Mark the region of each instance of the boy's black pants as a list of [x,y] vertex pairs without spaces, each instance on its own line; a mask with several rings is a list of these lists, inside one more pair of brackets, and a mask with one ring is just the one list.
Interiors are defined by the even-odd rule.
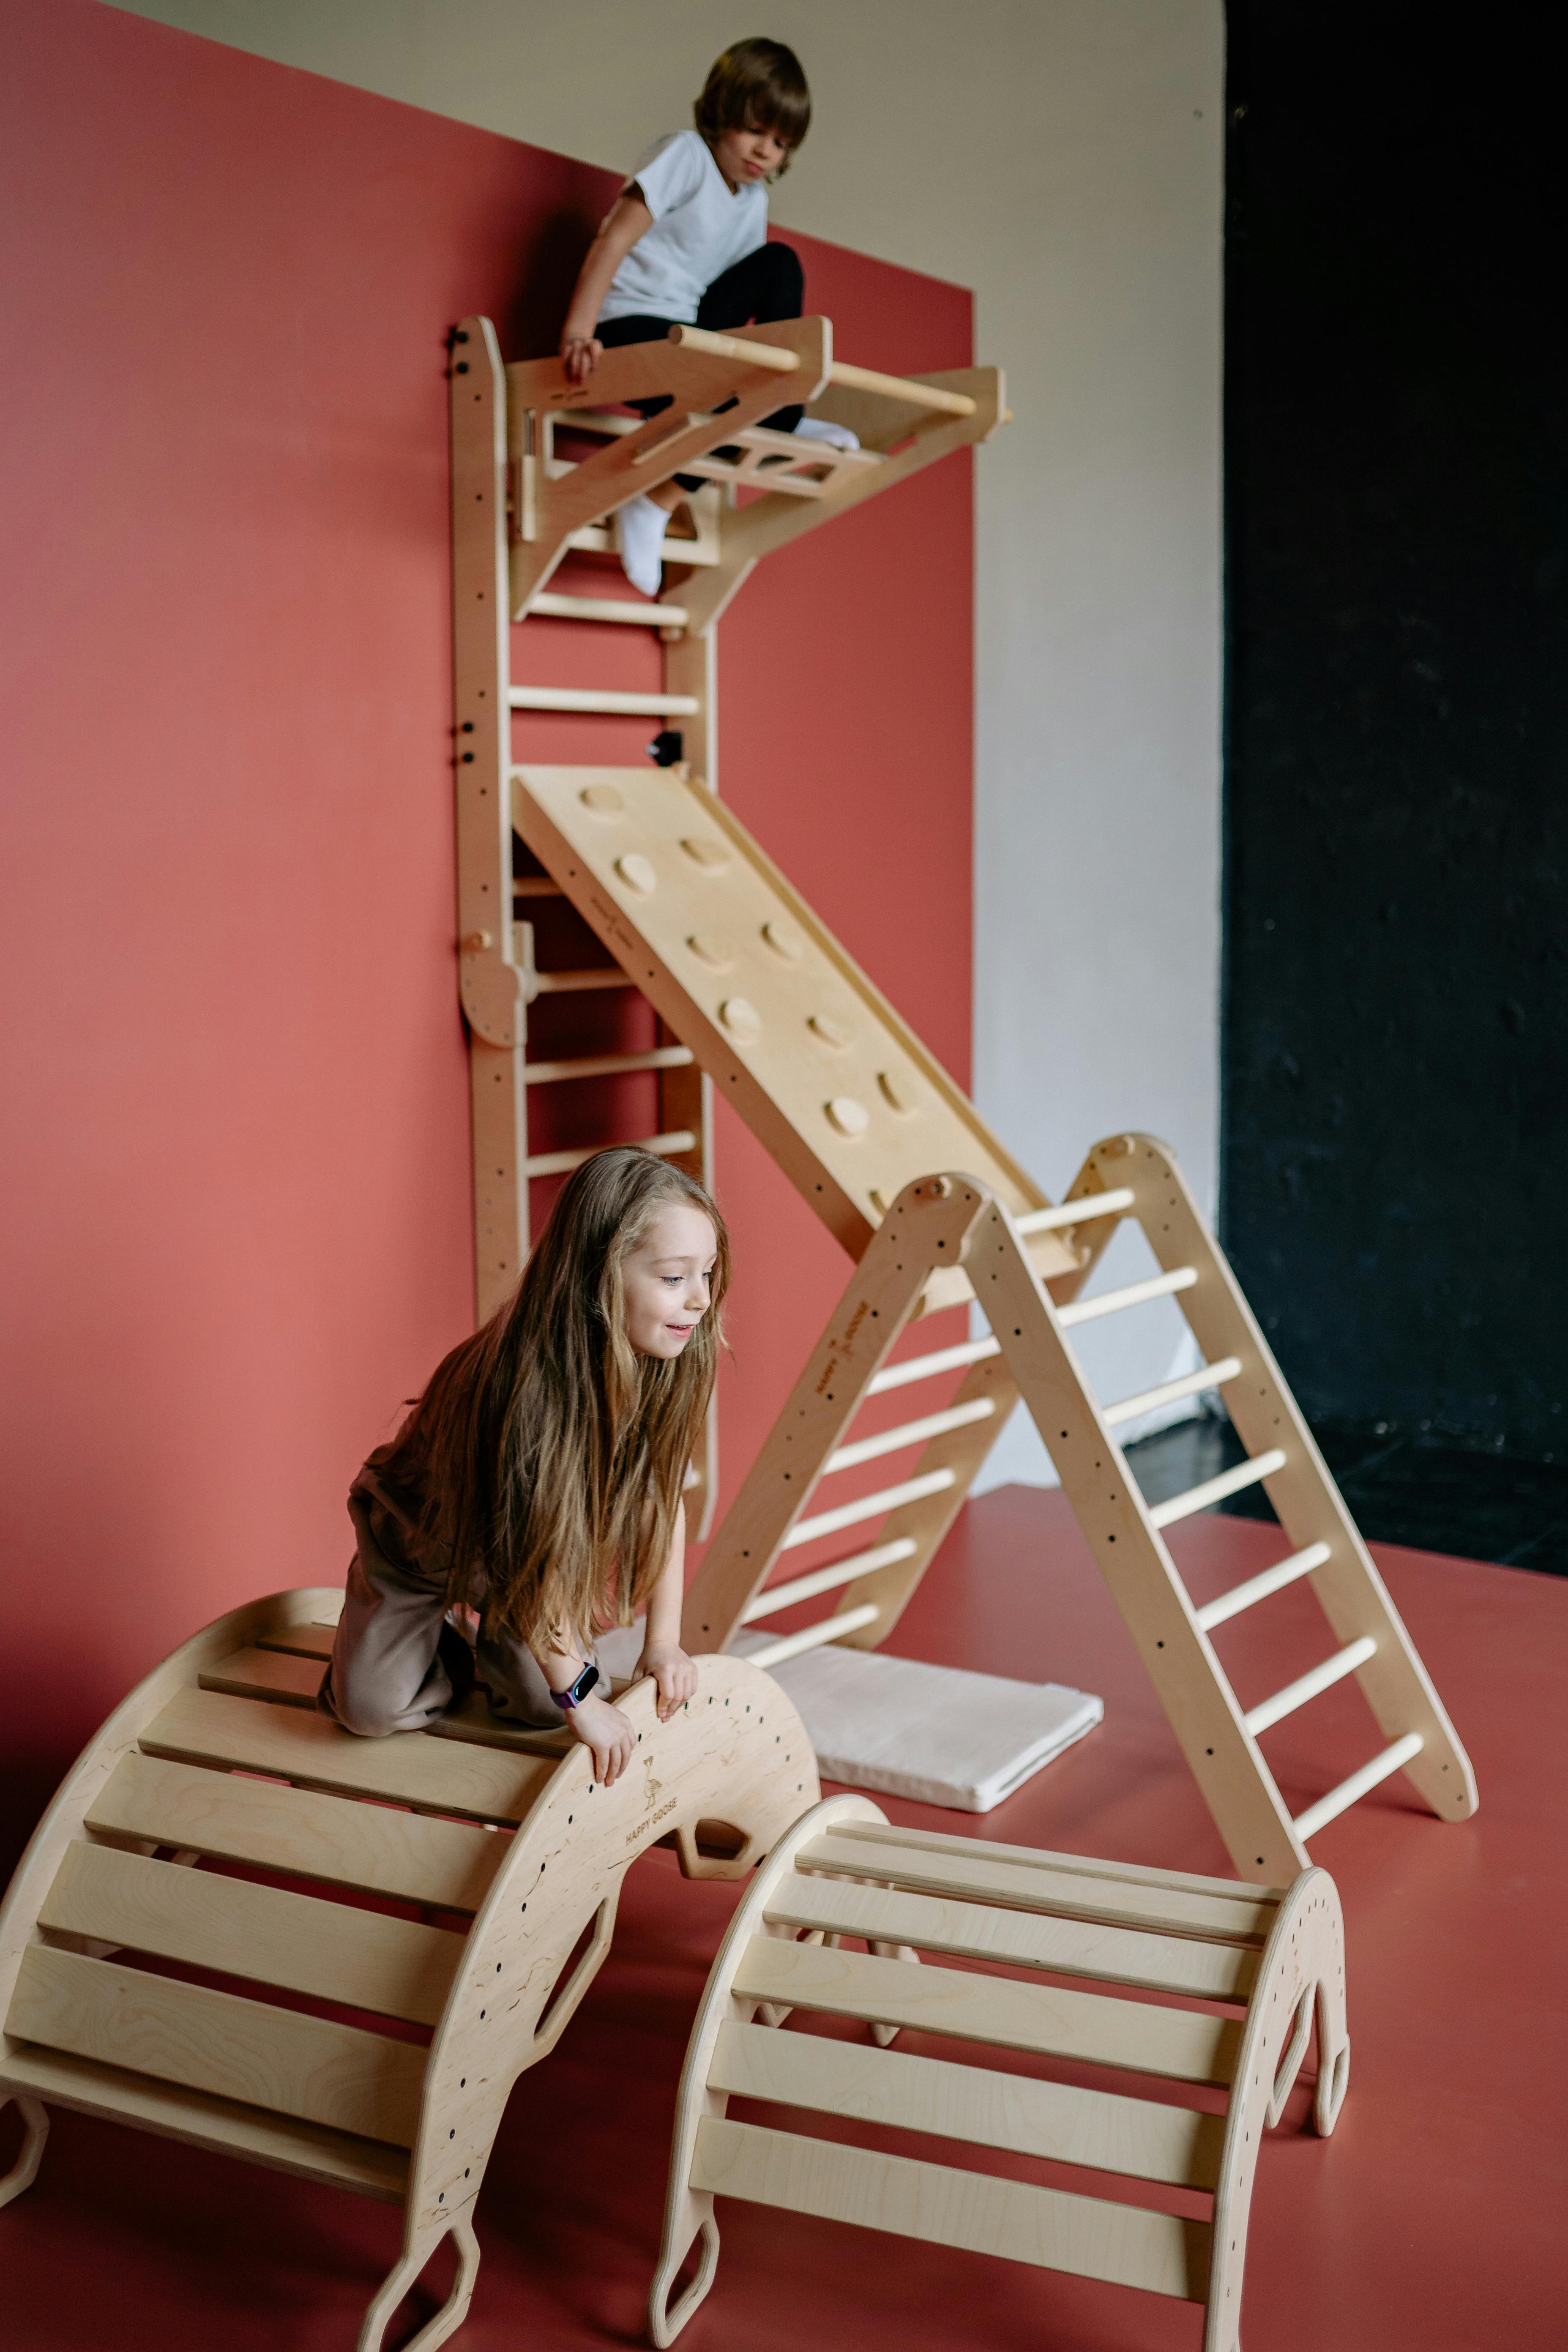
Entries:
[[[747,255],[711,282],[702,297],[695,324],[712,332],[730,331],[748,325],[799,318],[804,310],[804,271],[797,255],[788,245],[769,242]],[[644,341],[664,340],[673,320],[636,313],[602,323],[594,331],[605,348],[616,348]],[[790,404],[761,421],[771,429],[792,433],[804,414],[803,404]],[[668,395],[628,403],[650,418],[671,404]],[[689,491],[700,488],[700,478],[678,475],[675,478]]]

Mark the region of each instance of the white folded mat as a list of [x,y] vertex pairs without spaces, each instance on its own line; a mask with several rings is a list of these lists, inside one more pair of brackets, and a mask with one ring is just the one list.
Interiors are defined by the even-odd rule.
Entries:
[[[769,1669],[802,1716],[824,1780],[973,1813],[987,1812],[1103,1719],[1101,1699],[1056,1684],[1037,1685],[836,1645],[824,1645]],[[631,1673],[641,1645],[639,1628],[616,1631],[599,1641],[600,1662],[617,1676]],[[777,1637],[761,1633],[741,1635],[733,1648],[742,1656]]]

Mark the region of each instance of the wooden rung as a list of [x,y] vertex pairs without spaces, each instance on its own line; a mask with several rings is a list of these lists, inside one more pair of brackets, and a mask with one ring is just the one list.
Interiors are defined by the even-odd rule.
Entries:
[[930,1966],[757,1936],[747,1945],[735,1974],[737,1995],[890,2025],[1194,2083],[1229,2084],[1239,2042],[1239,2026],[1203,2014],[1094,1994],[1022,1984],[1008,1979]]
[[862,368],[850,363],[835,361],[829,365],[829,381],[847,387],[954,416],[966,416],[976,413],[976,402],[969,395]]
[[1208,2225],[1154,2211],[709,2116],[698,2122],[691,2187],[804,2214],[876,2228],[932,2243],[962,2248],[1192,2300],[1205,2297],[1212,2237]]
[[875,1622],[881,1612],[875,1603],[868,1603],[830,1617],[749,1654],[749,1663],[766,1671],[807,1650],[832,1643]]
[[1285,1466],[1287,1456],[1281,1449],[1273,1448],[1149,1509],[1152,1525],[1161,1529],[1264,1480]]
[[943,1467],[799,1522],[783,1539],[780,1551],[800,1547],[912,1502],[919,1501],[951,1488],[956,1482],[956,1472]]
[[1337,1816],[1420,1753],[1425,1743],[1421,1735],[1414,1732],[1405,1735],[1296,1818],[1294,1825],[1297,1833],[1305,1843]]
[[508,1841],[483,1828],[158,1759],[133,1750],[124,1756],[87,1811],[86,1825],[95,1835],[139,1840],[457,1912],[477,1912],[508,1849]]
[[1248,1731],[1255,1737],[1281,1720],[1354,1671],[1375,1654],[1378,1643],[1371,1636],[1363,1636],[1247,1712],[1243,1719]]
[[824,1462],[822,1476],[849,1468],[992,1417],[997,1409],[994,1398],[980,1397],[838,1448]]
[[767,1897],[764,1916],[769,1921],[862,1939],[1128,1984],[1200,1998],[1245,2002],[1256,1977],[1258,1958],[1255,1948],[1142,1932],[1106,1923],[1030,1913],[803,1874],[795,1871]]
[[1136,1196],[1131,1188],[1118,1188],[1070,1200],[1059,1205],[1024,1213],[1012,1220],[1016,1229],[1024,1237],[1039,1232],[1075,1228],[1103,1221],[1109,1215],[1119,1216],[1133,1207]]
[[858,2122],[912,2130],[1026,2155],[1208,2191],[1217,2179],[1225,2127],[1222,2116],[805,2033],[730,2021],[721,2027],[707,2082],[711,2090],[849,2117]]
[[797,1866],[852,1874],[922,1891],[1007,1904],[1066,1917],[1101,1920],[1167,1933],[1261,1942],[1273,1924],[1277,1904],[1259,1891],[1237,1887],[1233,1896],[1076,1871],[1068,1857],[1042,1856],[1038,1864],[973,1852],[973,1848],[929,1846],[886,1834],[854,1835],[841,1826],[813,1840],[799,1855]]
[[515,897],[525,898],[532,898],[565,896],[562,887],[547,876],[514,876],[511,886]]
[[1331,1545],[1321,1541],[1310,1545],[1197,1610],[1197,1623],[1205,1632],[1226,1622],[1298,1580],[1331,1558]]
[[1188,1265],[1066,1305],[1056,1310],[1058,1323],[1066,1329],[1149,1301],[1179,1293],[1194,1286],[1198,1279],[1196,1270]]
[[823,1569],[762,1591],[743,1609],[739,1622],[743,1625],[782,1612],[804,1601],[913,1556],[918,1548],[913,1538],[900,1538],[853,1554]]
[[335,1623],[280,1626],[258,1636],[255,1646],[258,1649],[315,1658],[324,1665],[331,1655],[337,1630]]
[[73,1840],[37,1915],[42,1927],[307,1995],[333,2003],[433,2026],[439,2021],[464,1946],[461,1935],[374,1911]]
[[999,1354],[999,1343],[993,1336],[931,1352],[885,1368],[872,1378],[865,1389],[866,1397],[884,1393],[952,1370],[967,1367]]
[[554,1768],[553,1760],[419,1733],[402,1733],[377,1739],[356,1738],[322,1714],[198,1690],[179,1693],[140,1737],[142,1752],[192,1763],[234,1768],[284,1778],[315,1789],[335,1790],[437,1812],[517,1825]]
[[538,1062],[523,1066],[525,1085],[531,1086],[690,1066],[695,1058],[690,1047],[677,1045],[643,1051]]
[[16,2038],[399,2147],[413,2145],[427,2052],[418,2044],[37,1944],[25,1951],[5,2030]]
[[696,715],[701,708],[699,698],[689,695],[618,692],[615,691],[538,687],[511,687],[508,693],[508,704],[512,710],[568,712],[612,715],[673,717]]
[[0,2066],[0,2087],[42,2099],[49,2105],[125,2124],[185,2143],[242,2158],[294,2177],[343,2188],[386,2202],[400,2204],[406,2192],[408,2158],[391,2145],[321,2126],[58,2051],[31,2046],[13,2049]]
[[742,362],[780,374],[795,372],[800,364],[800,354],[776,346],[700,329],[691,324],[676,324],[669,327],[668,341],[724,360]]
[[[531,1178],[567,1173],[594,1158],[605,1145],[596,1144],[580,1149],[536,1154],[529,1157],[523,1161],[523,1172]],[[636,1148],[662,1156],[673,1156],[696,1150],[700,1138],[691,1130],[677,1130],[633,1140]]]
[[[584,622],[637,625],[684,629],[689,618],[686,608],[677,604],[648,604],[630,599],[580,597],[546,591],[532,598],[529,614]],[[634,422],[626,419],[616,419],[616,424]]]
[[534,978],[535,992],[540,994],[584,992],[633,987],[637,984],[616,966],[535,971]]
[[[984,1861],[996,1861],[1121,1885],[1155,1886],[1181,1896],[1218,1902],[1213,1933],[1222,1936],[1228,1931],[1217,1924],[1222,1912],[1227,1918],[1237,1897],[1275,1906],[1289,1892],[1289,1888],[1152,1867],[1009,1844],[987,1838],[982,1843]],[[835,1834],[947,1856],[973,1853],[978,1841],[942,1831],[916,1830],[892,1822],[874,1824],[850,1820],[836,1825]]]
[[1220,1387],[1238,1376],[1242,1370],[1241,1360],[1230,1355],[1189,1374],[1161,1384],[1101,1408],[1101,1418],[1108,1426],[1118,1426],[1148,1412],[1158,1410],[1168,1404]]
[[199,1670],[198,1680],[200,1688],[305,1708],[315,1708],[324,1669],[321,1657],[255,1647],[245,1649]]

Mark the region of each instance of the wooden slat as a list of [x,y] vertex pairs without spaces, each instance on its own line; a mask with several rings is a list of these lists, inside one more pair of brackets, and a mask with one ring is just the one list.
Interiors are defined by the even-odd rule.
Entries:
[[335,1623],[289,1625],[264,1636],[256,1645],[260,1648],[317,1658],[324,1664],[331,1657],[337,1630]]
[[296,1654],[275,1649],[256,1647],[242,1650],[201,1670],[197,1680],[201,1688],[314,1709],[322,1678],[322,1664],[319,1656]]
[[12,2050],[0,2071],[0,2090],[11,2088],[50,2104],[123,2124],[205,2148],[214,2148],[290,2175],[343,2188],[394,2204],[404,2201],[409,2160],[404,2151],[379,2142],[285,2116],[79,2057],[34,2046]]
[[1211,2238],[1208,2225],[1148,2210],[707,2116],[699,2123],[692,2187],[799,2213],[831,2219],[1192,2300],[1205,2298]]
[[406,2148],[416,2134],[426,2052],[406,2042],[43,1946],[33,1946],[25,1954],[5,2028],[14,2037]]
[[840,1833],[954,1855],[973,1850],[981,1842],[988,1857],[1036,1867],[1043,1867],[1110,1882],[1152,1885],[1184,1895],[1214,1897],[1223,1902],[1257,1901],[1274,1907],[1285,1898],[1292,1881],[1281,1885],[1158,1868],[1139,1864],[964,1837],[948,1832],[916,1829],[895,1822],[878,1824],[846,1822]]
[[1093,1994],[1020,1983],[1011,1979],[780,1940],[764,1935],[751,1939],[734,1977],[738,1995],[905,2028],[1194,2082],[1229,2083],[1241,2031],[1236,2024],[1205,2015]]
[[507,1838],[487,1829],[156,1759],[132,1751],[124,1757],[87,1812],[86,1826],[100,1835],[137,1839],[459,1912],[477,1912],[510,1845]]
[[1217,2180],[1225,2130],[1224,2116],[822,2036],[731,2021],[721,2028],[708,2079],[710,2089],[1055,2160],[1206,2190]]
[[40,1926],[355,2008],[433,2026],[439,2021],[464,1943],[462,1935],[369,1910],[75,1841],[68,1848],[39,1913]]
[[769,1897],[764,1914],[769,1920],[880,1941],[1218,2000],[1245,2001],[1255,1978],[1258,1956],[1250,1948],[1206,1943],[1189,1937],[1160,1937],[1098,1922],[1062,1918],[847,1883],[794,1873]]
[[1160,1932],[1261,1942],[1275,1916],[1273,1902],[1194,1895],[1177,1889],[1088,1875],[1069,1869],[993,1860],[990,1849],[977,1843],[950,1852],[873,1836],[861,1838],[836,1830],[802,1850],[797,1866],[849,1873],[926,1892],[984,1899],[1072,1917],[1122,1923]]
[[427,1811],[517,1824],[554,1769],[554,1760],[416,1733],[395,1734],[382,1739],[356,1738],[322,1714],[193,1689],[178,1695],[141,1737],[143,1752],[193,1762],[240,1768],[289,1779],[311,1787],[349,1791]]

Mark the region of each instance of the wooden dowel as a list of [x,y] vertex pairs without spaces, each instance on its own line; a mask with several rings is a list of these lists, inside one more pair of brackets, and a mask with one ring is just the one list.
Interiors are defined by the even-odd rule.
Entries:
[[867,1397],[887,1392],[949,1370],[967,1367],[999,1353],[999,1343],[993,1336],[972,1341],[961,1343],[887,1367],[873,1377],[865,1391]]
[[1231,1356],[1196,1371],[1126,1398],[1101,1409],[1101,1417],[1109,1426],[1115,1426],[1171,1402],[1216,1388],[1237,1376],[1243,1369],[1239,1359]]
[[606,715],[651,716],[692,716],[701,709],[699,698],[693,696],[513,686],[508,692],[509,707],[514,710],[570,712]]
[[1279,1591],[1329,1559],[1331,1549],[1327,1542],[1317,1542],[1291,1555],[1196,1611],[1198,1625],[1206,1632],[1224,1622]]
[[536,971],[535,985],[538,993],[581,992],[633,987],[636,983],[616,966]]
[[1025,1236],[1039,1232],[1084,1225],[1103,1220],[1108,1215],[1120,1215],[1132,1207],[1136,1196],[1130,1188],[1118,1188],[1062,1203],[1058,1206],[1026,1212],[1013,1220],[1016,1230]]
[[1377,1643],[1372,1636],[1363,1636],[1247,1712],[1243,1719],[1248,1731],[1255,1737],[1281,1720],[1344,1677],[1375,1654]]
[[1070,1328],[1147,1301],[1174,1294],[1195,1286],[1197,1271],[1189,1265],[1064,1306],[1056,1311],[1060,1327]]
[[530,606],[530,614],[575,621],[679,628],[687,626],[689,616],[686,607],[676,604],[652,604],[628,598],[592,598],[546,592],[535,596]]
[[829,381],[851,388],[957,416],[974,415],[977,403],[970,396],[836,361],[829,365]]
[[822,1476],[844,1470],[987,1418],[995,1413],[994,1399],[981,1397],[838,1448],[824,1464]]
[[875,1604],[867,1603],[822,1621],[790,1636],[784,1637],[760,1650],[747,1653],[748,1663],[766,1670],[810,1649],[825,1645],[873,1622],[881,1613]]
[[953,1486],[957,1475],[952,1468],[942,1468],[877,1492],[857,1501],[802,1521],[784,1538],[780,1550],[797,1548],[907,1504],[919,1501]]
[[1149,1515],[1155,1528],[1162,1528],[1222,1500],[1269,1476],[1284,1466],[1287,1457],[1281,1449],[1274,1448],[1152,1508]]
[[[523,1161],[524,1174],[531,1178],[570,1172],[595,1156],[605,1145],[596,1145],[577,1150],[532,1155]],[[689,1129],[632,1139],[637,1148],[663,1156],[672,1156],[697,1149],[698,1137]]]
[[1296,1818],[1293,1828],[1304,1843],[1356,1801],[1413,1759],[1425,1746],[1421,1734],[1413,1732],[1401,1738]]
[[673,1045],[636,1053],[579,1057],[524,1065],[525,1084],[535,1085],[689,1066],[695,1060],[690,1047]]
[[801,364],[798,353],[775,346],[703,330],[692,325],[681,323],[670,326],[668,340],[674,344],[721,359],[742,362],[781,373],[795,372]]
[[791,1606],[912,1556],[918,1548],[912,1538],[896,1539],[847,1557],[830,1566],[760,1591],[742,1612],[740,1622],[743,1625],[783,1612]]
[[513,877],[512,887],[514,896],[528,898],[564,896],[562,886],[547,876],[522,876]]

